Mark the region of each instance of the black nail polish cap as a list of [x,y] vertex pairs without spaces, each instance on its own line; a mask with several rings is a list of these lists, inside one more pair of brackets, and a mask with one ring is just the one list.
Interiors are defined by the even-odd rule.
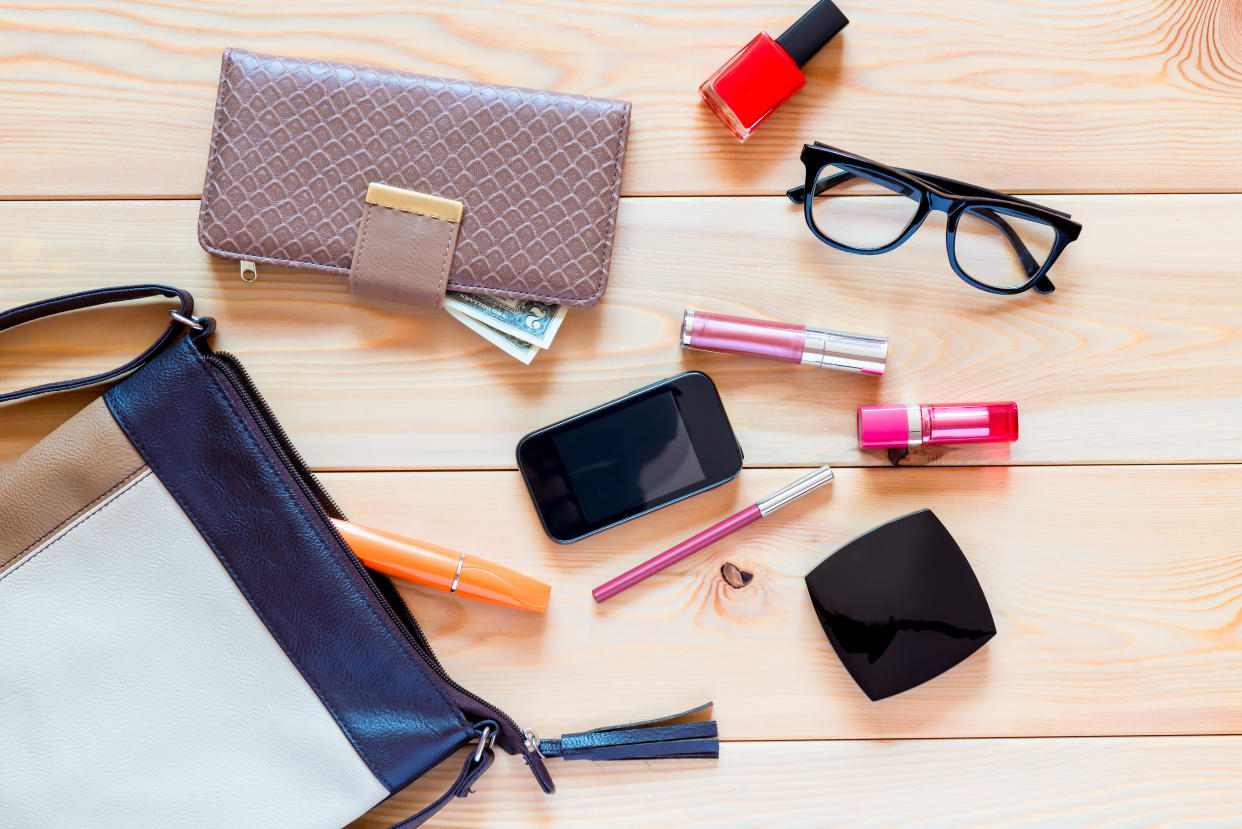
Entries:
[[831,39],[847,25],[849,21],[838,7],[830,0],[820,0],[776,39],[800,68]]

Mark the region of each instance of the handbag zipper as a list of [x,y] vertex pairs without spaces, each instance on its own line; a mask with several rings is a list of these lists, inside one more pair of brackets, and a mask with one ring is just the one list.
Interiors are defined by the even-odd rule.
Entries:
[[456,683],[446,672],[404,599],[395,588],[391,592],[402,613],[398,615],[390,599],[386,598],[371,575],[331,524],[329,517],[347,520],[343,512],[308,466],[277,420],[243,365],[230,352],[211,352],[208,358],[228,380],[291,477],[297,484],[320,518],[323,526],[346,554],[378,604],[423,661],[447,687],[459,709],[473,710],[508,727],[512,742],[523,755],[540,785],[550,794],[555,786],[537,754],[529,749],[530,739],[509,715]]

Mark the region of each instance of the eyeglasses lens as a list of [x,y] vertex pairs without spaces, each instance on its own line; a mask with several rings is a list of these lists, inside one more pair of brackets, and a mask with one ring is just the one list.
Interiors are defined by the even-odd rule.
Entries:
[[892,182],[868,171],[856,170],[829,164],[818,172],[811,205],[812,220],[820,233],[845,247],[863,251],[887,247],[897,241],[912,223],[920,203],[921,193],[898,182]]
[[1018,288],[1028,283],[1047,261],[1056,241],[1056,229],[1042,221],[1003,208],[974,206],[961,213],[954,237],[954,251],[959,266],[975,281],[996,288]]

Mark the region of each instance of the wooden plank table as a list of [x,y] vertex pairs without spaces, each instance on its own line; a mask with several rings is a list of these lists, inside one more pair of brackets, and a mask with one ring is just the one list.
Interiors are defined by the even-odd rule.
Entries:
[[[0,6],[0,307],[98,285],[157,280],[189,288],[221,328],[216,345],[242,357],[297,444],[354,519],[498,558],[555,585],[547,616],[524,616],[407,586],[404,592],[454,676],[546,736],[673,711],[714,698],[723,741],[721,759],[612,765],[551,761],[559,793],[542,796],[520,762],[502,756],[469,799],[451,804],[436,826],[1148,825],[1181,821],[1232,827],[1242,822],[1242,344],[1242,6],[1234,0],[1085,3],[1080,0],[850,0],[851,26],[807,66],[808,86],[740,147],[697,100],[696,84],[759,29],[778,30],[801,13],[803,2],[543,0],[355,0],[65,0]],[[522,367],[445,316],[351,298],[338,278],[265,268],[254,285],[197,247],[194,228],[221,48],[227,46],[631,99],[635,104],[610,289],[597,309],[571,311],[551,351]],[[716,379],[746,451],[748,468],[735,483],[570,547],[543,536],[513,466],[513,444],[528,430],[688,367]],[[854,257],[816,243],[781,191],[801,180],[799,145],[815,138],[885,161],[1025,194],[1072,213],[1085,229],[1055,267],[1056,294],[996,298],[965,286],[948,270],[938,217],[894,254]],[[963,545],[993,606],[999,636],[954,671],[904,695],[871,704],[852,683],[823,639],[800,579],[821,558],[866,529],[922,506],[935,509]],[[676,327],[685,306],[889,334],[893,357],[883,381],[679,350]],[[1018,444],[916,452],[895,469],[883,453],[859,453],[852,433],[855,406],[866,403],[969,398],[1018,399],[1024,420]],[[4,387],[84,373],[124,361],[163,311],[134,307],[7,332],[0,359]],[[601,609],[588,588],[821,462],[840,467],[835,486],[671,569]],[[10,461],[93,397],[75,392],[0,412],[0,464]],[[357,827],[386,827],[447,785],[446,769],[372,811]],[[756,574],[746,588],[728,588],[718,572],[729,561]]]

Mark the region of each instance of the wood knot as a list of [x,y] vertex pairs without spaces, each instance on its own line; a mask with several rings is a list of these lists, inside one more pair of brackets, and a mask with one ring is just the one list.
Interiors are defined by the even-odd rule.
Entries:
[[944,446],[932,445],[925,445],[917,447],[906,447],[890,448],[887,453],[892,466],[922,466],[929,465],[945,456],[948,450]]
[[727,562],[721,566],[721,574],[723,579],[731,588],[740,589],[750,584],[753,579],[753,573],[741,569],[731,562]]

